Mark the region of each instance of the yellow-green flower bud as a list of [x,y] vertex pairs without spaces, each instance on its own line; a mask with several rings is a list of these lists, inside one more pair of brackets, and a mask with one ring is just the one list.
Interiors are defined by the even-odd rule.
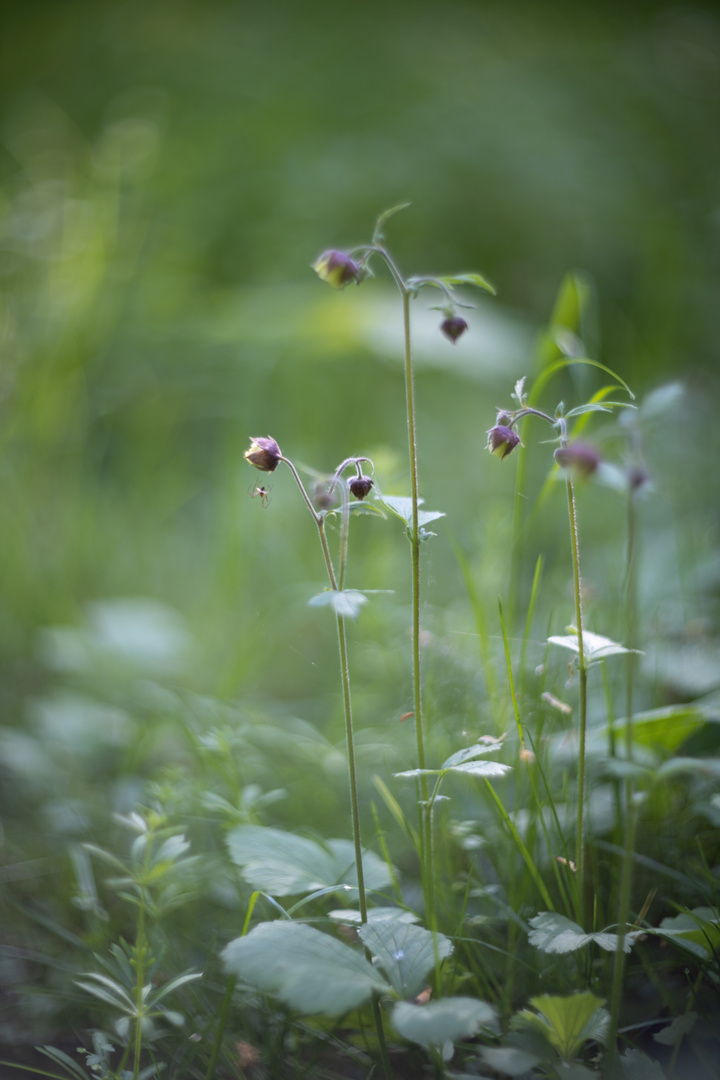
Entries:
[[250,447],[245,453],[245,459],[258,470],[266,472],[274,472],[282,457],[282,453],[276,441],[271,437],[252,437]]
[[363,276],[360,267],[351,257],[340,251],[330,250],[320,255],[312,265],[319,277],[336,289],[342,289],[352,281],[359,282]]

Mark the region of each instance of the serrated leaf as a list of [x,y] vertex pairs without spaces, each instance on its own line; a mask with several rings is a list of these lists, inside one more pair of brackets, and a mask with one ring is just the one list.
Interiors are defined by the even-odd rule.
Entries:
[[482,275],[472,272],[451,275],[439,276],[438,280],[449,287],[467,285],[472,286],[496,295],[496,290]]
[[284,921],[260,924],[247,935],[231,941],[222,954],[226,969],[263,991],[274,995],[290,1007],[306,1015],[319,1014],[335,1016],[364,1004],[374,992],[390,991],[390,987],[361,954],[328,935],[303,924]]
[[685,1014],[675,1017],[669,1025],[653,1035],[653,1039],[660,1044],[670,1046],[674,1046],[680,1042],[683,1037],[691,1032],[697,1022],[698,1014],[692,1011]]
[[308,606],[318,607],[325,606],[331,607],[337,615],[347,618],[356,618],[363,605],[368,602],[368,598],[358,590],[326,590],[313,596],[308,602]]
[[494,762],[469,761],[449,768],[444,767],[437,769],[413,769],[392,774],[397,778],[413,778],[423,776],[443,776],[452,772],[484,778],[504,776],[513,767]]
[[541,1034],[551,1043],[566,1062],[574,1058],[588,1039],[603,1041],[610,1015],[602,1007],[605,1002],[588,991],[566,997],[544,995],[530,999],[530,1003],[537,1013],[524,1010],[517,1016],[517,1022],[527,1025]]
[[620,1059],[624,1077],[628,1080],[665,1080],[665,1074],[658,1062],[653,1060],[642,1051],[635,1049],[627,1049]]
[[[285,896],[322,889],[334,885],[357,886],[354,847],[351,841],[340,839],[329,840],[324,847],[313,840],[267,827],[251,825],[241,825],[230,831],[227,840],[231,858],[242,870],[244,877],[253,887],[277,896]],[[366,889],[381,889],[390,884],[390,876],[386,864],[373,853],[367,851],[362,854]]]
[[[530,943],[544,952],[561,954],[575,951],[593,942],[604,950],[610,952],[616,952],[619,935],[605,931],[584,932],[580,926],[561,914],[548,912],[542,912],[528,921],[532,929],[529,934]],[[641,931],[630,931],[624,935],[623,947],[624,953],[629,953]]]
[[[379,499],[393,514],[405,522],[407,526],[412,526],[412,509],[413,505],[411,497],[395,496],[383,496]],[[418,528],[426,525],[433,521],[446,516],[444,512],[435,512],[418,509]],[[424,499],[418,499],[418,508],[422,505]]]
[[[366,924],[360,928],[359,935],[364,944],[377,958],[389,981],[399,996],[407,998],[415,996],[425,987],[425,977],[433,966],[435,958],[433,934],[417,925],[386,921]],[[441,961],[453,952],[451,940],[439,933],[435,935],[438,955]]]
[[704,958],[712,951],[716,953],[720,950],[720,912],[710,907],[698,907],[689,912],[683,912],[676,916],[664,918],[655,933],[674,941],[700,958]]
[[497,1012],[491,1005],[477,999],[465,997],[450,997],[422,1006],[401,1002],[396,1005],[392,1014],[392,1024],[402,1037],[426,1047],[449,1042],[453,1043],[474,1036],[480,1027],[495,1024]]

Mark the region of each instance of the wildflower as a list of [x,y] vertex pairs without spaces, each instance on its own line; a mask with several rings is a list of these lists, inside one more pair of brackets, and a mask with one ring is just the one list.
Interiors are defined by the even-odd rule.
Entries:
[[555,461],[563,468],[571,468],[580,477],[588,477],[596,471],[601,461],[598,451],[591,445],[580,442],[576,442],[564,447],[559,447],[554,454]]
[[467,321],[458,316],[447,316],[440,325],[440,329],[443,334],[451,343],[455,344],[468,328]]
[[256,468],[264,472],[274,472],[282,457],[282,453],[277,443],[273,438],[269,437],[251,437],[251,447],[245,452],[245,459]]
[[498,456],[502,460],[510,454],[518,445],[522,445],[520,437],[513,429],[498,423],[498,425],[488,431],[488,436],[487,447],[494,456]]
[[368,495],[373,486],[374,482],[370,477],[363,475],[351,477],[348,485],[351,493],[355,498],[361,501]]
[[329,250],[320,255],[312,265],[312,267],[321,279],[337,289],[342,289],[352,281],[359,283],[363,276],[360,266],[349,256],[341,251]]

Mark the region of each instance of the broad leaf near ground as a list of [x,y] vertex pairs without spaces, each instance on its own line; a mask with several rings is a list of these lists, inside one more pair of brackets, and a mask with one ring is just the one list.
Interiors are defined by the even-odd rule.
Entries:
[[290,1007],[306,1015],[317,1014],[336,1016],[365,1003],[374,992],[390,992],[390,987],[360,953],[330,936],[303,924],[282,920],[258,925],[246,936],[235,939],[224,950],[222,955],[227,972],[243,979],[261,991],[274,995]]
[[524,1010],[515,1017],[515,1025],[529,1027],[543,1036],[557,1051],[564,1061],[571,1061],[578,1053],[586,1041],[592,1040],[604,1043],[610,1019],[607,1011],[603,1008],[604,1002],[588,991],[566,997],[546,995],[533,998],[529,1001],[536,1013]]
[[403,1002],[396,1005],[392,1014],[392,1024],[402,1037],[426,1047],[473,1037],[482,1026],[494,1025],[497,1013],[492,1006],[477,999],[465,997],[450,997],[421,1006]]
[[[367,921],[371,924],[388,922],[409,923],[415,923],[419,922],[419,917],[412,912],[398,907],[377,907],[368,909],[367,916]],[[336,909],[328,913],[329,918],[336,922],[352,926],[362,926],[362,917],[360,911],[349,909]]]
[[[357,887],[354,846],[351,841],[340,839],[328,840],[324,846],[313,840],[268,827],[242,824],[228,832],[227,841],[231,858],[242,870],[243,876],[253,887],[277,896],[295,895],[335,885],[347,885]],[[367,851],[362,854],[366,889],[382,889],[391,883],[390,874],[384,862],[373,853]]]
[[[434,965],[435,957],[433,934],[427,930],[412,924],[385,921],[365,924],[359,931],[360,938],[374,956],[398,995],[405,998],[414,997],[424,989],[427,974]],[[442,960],[452,953],[453,947],[449,939],[438,932],[436,936],[438,957]]]

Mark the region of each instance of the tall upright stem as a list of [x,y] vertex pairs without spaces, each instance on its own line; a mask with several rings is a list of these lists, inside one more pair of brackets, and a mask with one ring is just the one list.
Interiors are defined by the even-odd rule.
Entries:
[[[612,1068],[616,1069],[617,1055],[617,1035],[621,1003],[625,958],[624,948],[630,905],[632,878],[633,849],[635,844],[636,810],[634,803],[634,787],[632,777],[629,773],[624,785],[625,819],[625,833],[618,908],[617,946],[614,959],[610,1014],[611,1018],[608,1044]],[[635,492],[631,489],[628,495],[626,590],[627,646],[629,650],[626,656],[626,714],[624,739],[626,760],[629,764],[632,760],[633,742],[632,726],[635,655],[636,617],[637,607],[635,577],[636,545],[636,523]]]
[[582,591],[580,569],[578,528],[573,480],[569,472],[566,480],[571,541],[575,602],[578,644],[578,658],[580,701],[580,715],[578,757],[578,776],[576,844],[577,915],[579,924],[584,927],[585,901],[584,815],[585,793],[585,762],[587,715],[587,671],[583,635]]

